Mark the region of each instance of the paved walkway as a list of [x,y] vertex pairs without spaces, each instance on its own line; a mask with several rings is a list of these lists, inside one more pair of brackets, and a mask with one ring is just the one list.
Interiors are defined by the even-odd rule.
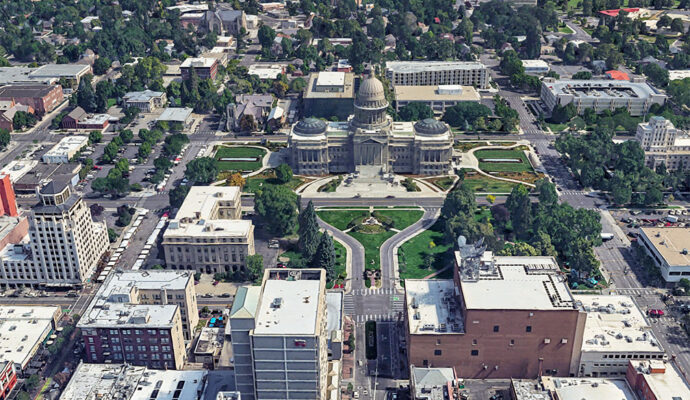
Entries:
[[[520,141],[516,144],[511,146],[482,146],[471,149],[466,153],[464,153],[458,168],[472,169],[481,175],[497,180],[515,183],[523,184],[530,187],[535,187],[535,185],[514,179],[495,176],[484,171],[479,168],[479,161],[474,154],[476,151],[492,149],[512,149],[519,146],[530,144],[526,141]],[[529,153],[527,153],[528,162],[530,160]]]
[[363,278],[365,261],[365,255],[364,248],[361,243],[348,234],[341,231],[323,221],[317,216],[319,226],[332,235],[334,239],[340,243],[345,247],[347,260],[346,267],[347,278],[345,281],[345,292],[349,292],[353,289],[359,289],[364,287],[364,282]]

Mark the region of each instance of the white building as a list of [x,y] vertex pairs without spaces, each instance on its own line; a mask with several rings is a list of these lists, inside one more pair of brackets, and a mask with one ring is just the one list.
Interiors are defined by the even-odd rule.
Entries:
[[649,122],[645,122],[638,124],[636,135],[636,139],[645,152],[645,162],[647,166],[653,169],[658,165],[664,164],[668,170],[675,170],[679,169],[684,170],[690,168],[690,135],[675,127],[671,121],[659,116],[655,116],[650,118]]
[[254,227],[251,221],[241,219],[240,187],[202,186],[192,186],[175,219],[171,220],[163,235],[162,245],[165,253],[166,266],[172,269],[194,270],[204,273],[244,273],[246,256],[254,254]]
[[657,359],[662,360],[666,358],[666,354],[640,311],[629,296],[574,295],[575,300],[580,303],[587,314],[579,363],[578,375],[589,377],[620,377],[625,376],[629,360]]
[[550,70],[550,66],[546,61],[537,59],[538,60],[522,60],[522,64],[524,68],[526,74],[535,75],[547,74]]
[[96,400],[100,399],[137,400],[197,400],[202,399],[208,376],[208,371],[204,370],[167,371],[159,370],[151,370],[141,366],[135,366],[124,364],[87,364],[81,363],[76,369],[69,382],[61,394],[59,400]]
[[690,279],[690,256],[688,252],[690,248],[690,228],[672,227],[644,227],[639,230],[639,242],[660,270],[662,276],[665,281],[669,283],[673,283],[677,282],[682,278]]
[[72,192],[69,183],[54,180],[36,190],[40,203],[31,209],[29,216],[29,233],[20,245],[9,245],[0,251],[0,285],[38,285],[52,287],[81,286],[93,273],[102,255],[109,247],[106,222],[93,222],[89,208],[80,196]]
[[182,129],[186,129],[190,128],[193,122],[192,115],[193,109],[188,107],[167,107],[163,112],[155,121],[162,122],[166,122],[170,124],[178,124]]
[[447,108],[451,107],[461,102],[480,102],[481,97],[477,91],[471,86],[449,85],[427,86],[404,86],[400,85],[394,87],[396,104],[396,112],[410,103],[423,103],[430,107],[435,114],[443,114]]
[[266,64],[254,64],[249,66],[248,71],[248,75],[255,75],[262,79],[266,79],[275,80],[281,74],[285,73],[285,66],[278,64],[264,65]]
[[452,85],[473,86],[477,88],[484,89],[489,88],[489,72],[486,66],[480,62],[450,61],[392,61],[386,63],[386,77],[393,86],[425,86]]
[[612,80],[576,80],[546,78],[542,79],[541,99],[550,111],[557,105],[565,106],[571,103],[575,105],[578,114],[583,114],[585,109],[593,109],[597,114],[607,110],[614,111],[619,108],[625,109],[633,116],[645,115],[653,104],[663,105],[668,97],[664,94],[658,91],[645,82],[636,82]]
[[122,97],[126,107],[135,107],[139,108],[141,112],[151,112],[158,108],[163,107],[167,100],[166,94],[163,92],[156,92],[147,89],[147,90],[136,92],[128,92]]
[[89,139],[88,136],[76,136],[68,136],[64,137],[42,157],[43,162],[48,163],[67,163],[79,152],[84,148],[88,146]]
[[248,374],[236,375],[237,390],[241,392],[243,399],[273,399],[277,398],[326,399],[328,391],[327,312],[325,282],[325,271],[314,269],[269,269],[265,271],[260,294],[255,288],[248,288],[236,297],[230,317],[236,371],[246,371]]
[[13,306],[0,306],[0,360],[13,362],[18,372],[24,370],[57,325],[57,321],[62,313],[58,306]]

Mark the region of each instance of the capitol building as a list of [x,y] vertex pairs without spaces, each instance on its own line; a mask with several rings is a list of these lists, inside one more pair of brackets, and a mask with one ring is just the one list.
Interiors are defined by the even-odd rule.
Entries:
[[450,173],[453,144],[453,136],[448,126],[442,122],[431,118],[416,122],[395,122],[385,113],[389,105],[385,97],[383,84],[372,74],[362,80],[354,102],[354,115],[344,122],[329,122],[312,118],[301,120],[293,126],[288,137],[289,162],[296,174],[307,175],[324,175],[336,173],[350,173],[363,169],[380,168],[380,173],[390,173],[424,175],[441,175]]

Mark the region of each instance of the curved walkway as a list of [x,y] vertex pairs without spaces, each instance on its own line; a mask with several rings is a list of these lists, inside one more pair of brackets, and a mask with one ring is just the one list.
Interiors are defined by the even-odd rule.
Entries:
[[328,232],[346,248],[347,256],[347,264],[346,269],[347,273],[346,288],[346,293],[354,289],[360,289],[364,288],[364,281],[365,251],[363,245],[353,237],[326,223],[317,216],[318,225]]
[[[470,160],[466,160],[463,156],[463,160],[459,166],[458,164],[458,168],[463,168],[472,169],[476,171],[481,175],[483,175],[493,179],[503,181],[521,184],[534,188],[536,185],[514,179],[495,176],[488,173],[484,171],[479,168],[479,162],[474,153],[476,151],[490,149],[495,149],[499,148],[508,150],[516,147],[524,145],[524,143],[518,143],[511,146],[505,146],[501,147],[497,146],[482,146],[471,149],[466,153],[464,153]],[[529,162],[529,154],[527,157]],[[469,163],[465,164],[465,160]]]
[[397,256],[398,248],[405,242],[431,227],[437,221],[440,214],[440,209],[426,209],[421,219],[406,228],[390,238],[381,245],[380,255],[382,279],[382,287],[393,287],[399,290],[403,290],[399,282],[398,258]]

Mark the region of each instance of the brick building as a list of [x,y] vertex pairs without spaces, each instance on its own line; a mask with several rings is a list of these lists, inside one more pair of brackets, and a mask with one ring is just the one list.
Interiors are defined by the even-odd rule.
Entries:
[[16,385],[17,381],[17,376],[16,371],[14,367],[14,363],[7,361],[0,361],[0,400],[3,400],[10,397],[9,396]]
[[0,101],[11,101],[32,107],[39,118],[48,113],[50,112],[63,101],[63,96],[62,87],[58,85],[28,84],[19,84],[15,85],[10,85],[0,88]]
[[496,257],[481,246],[465,245],[455,254],[456,262],[454,280],[405,280],[409,363],[414,366],[455,368],[460,378],[534,378],[540,375],[568,376],[576,366],[583,336],[586,314],[578,310],[554,259],[550,257]]
[[60,126],[64,129],[77,129],[79,121],[85,119],[87,116],[86,111],[80,107],[76,107],[65,116],[64,116]]
[[5,215],[13,216],[14,217],[18,216],[15,194],[11,183],[9,174],[2,174],[0,177],[0,216]]
[[182,63],[180,67],[182,78],[184,80],[190,79],[192,68],[200,79],[209,79],[214,80],[216,76],[218,67],[218,60],[213,58],[205,58],[188,58]]

